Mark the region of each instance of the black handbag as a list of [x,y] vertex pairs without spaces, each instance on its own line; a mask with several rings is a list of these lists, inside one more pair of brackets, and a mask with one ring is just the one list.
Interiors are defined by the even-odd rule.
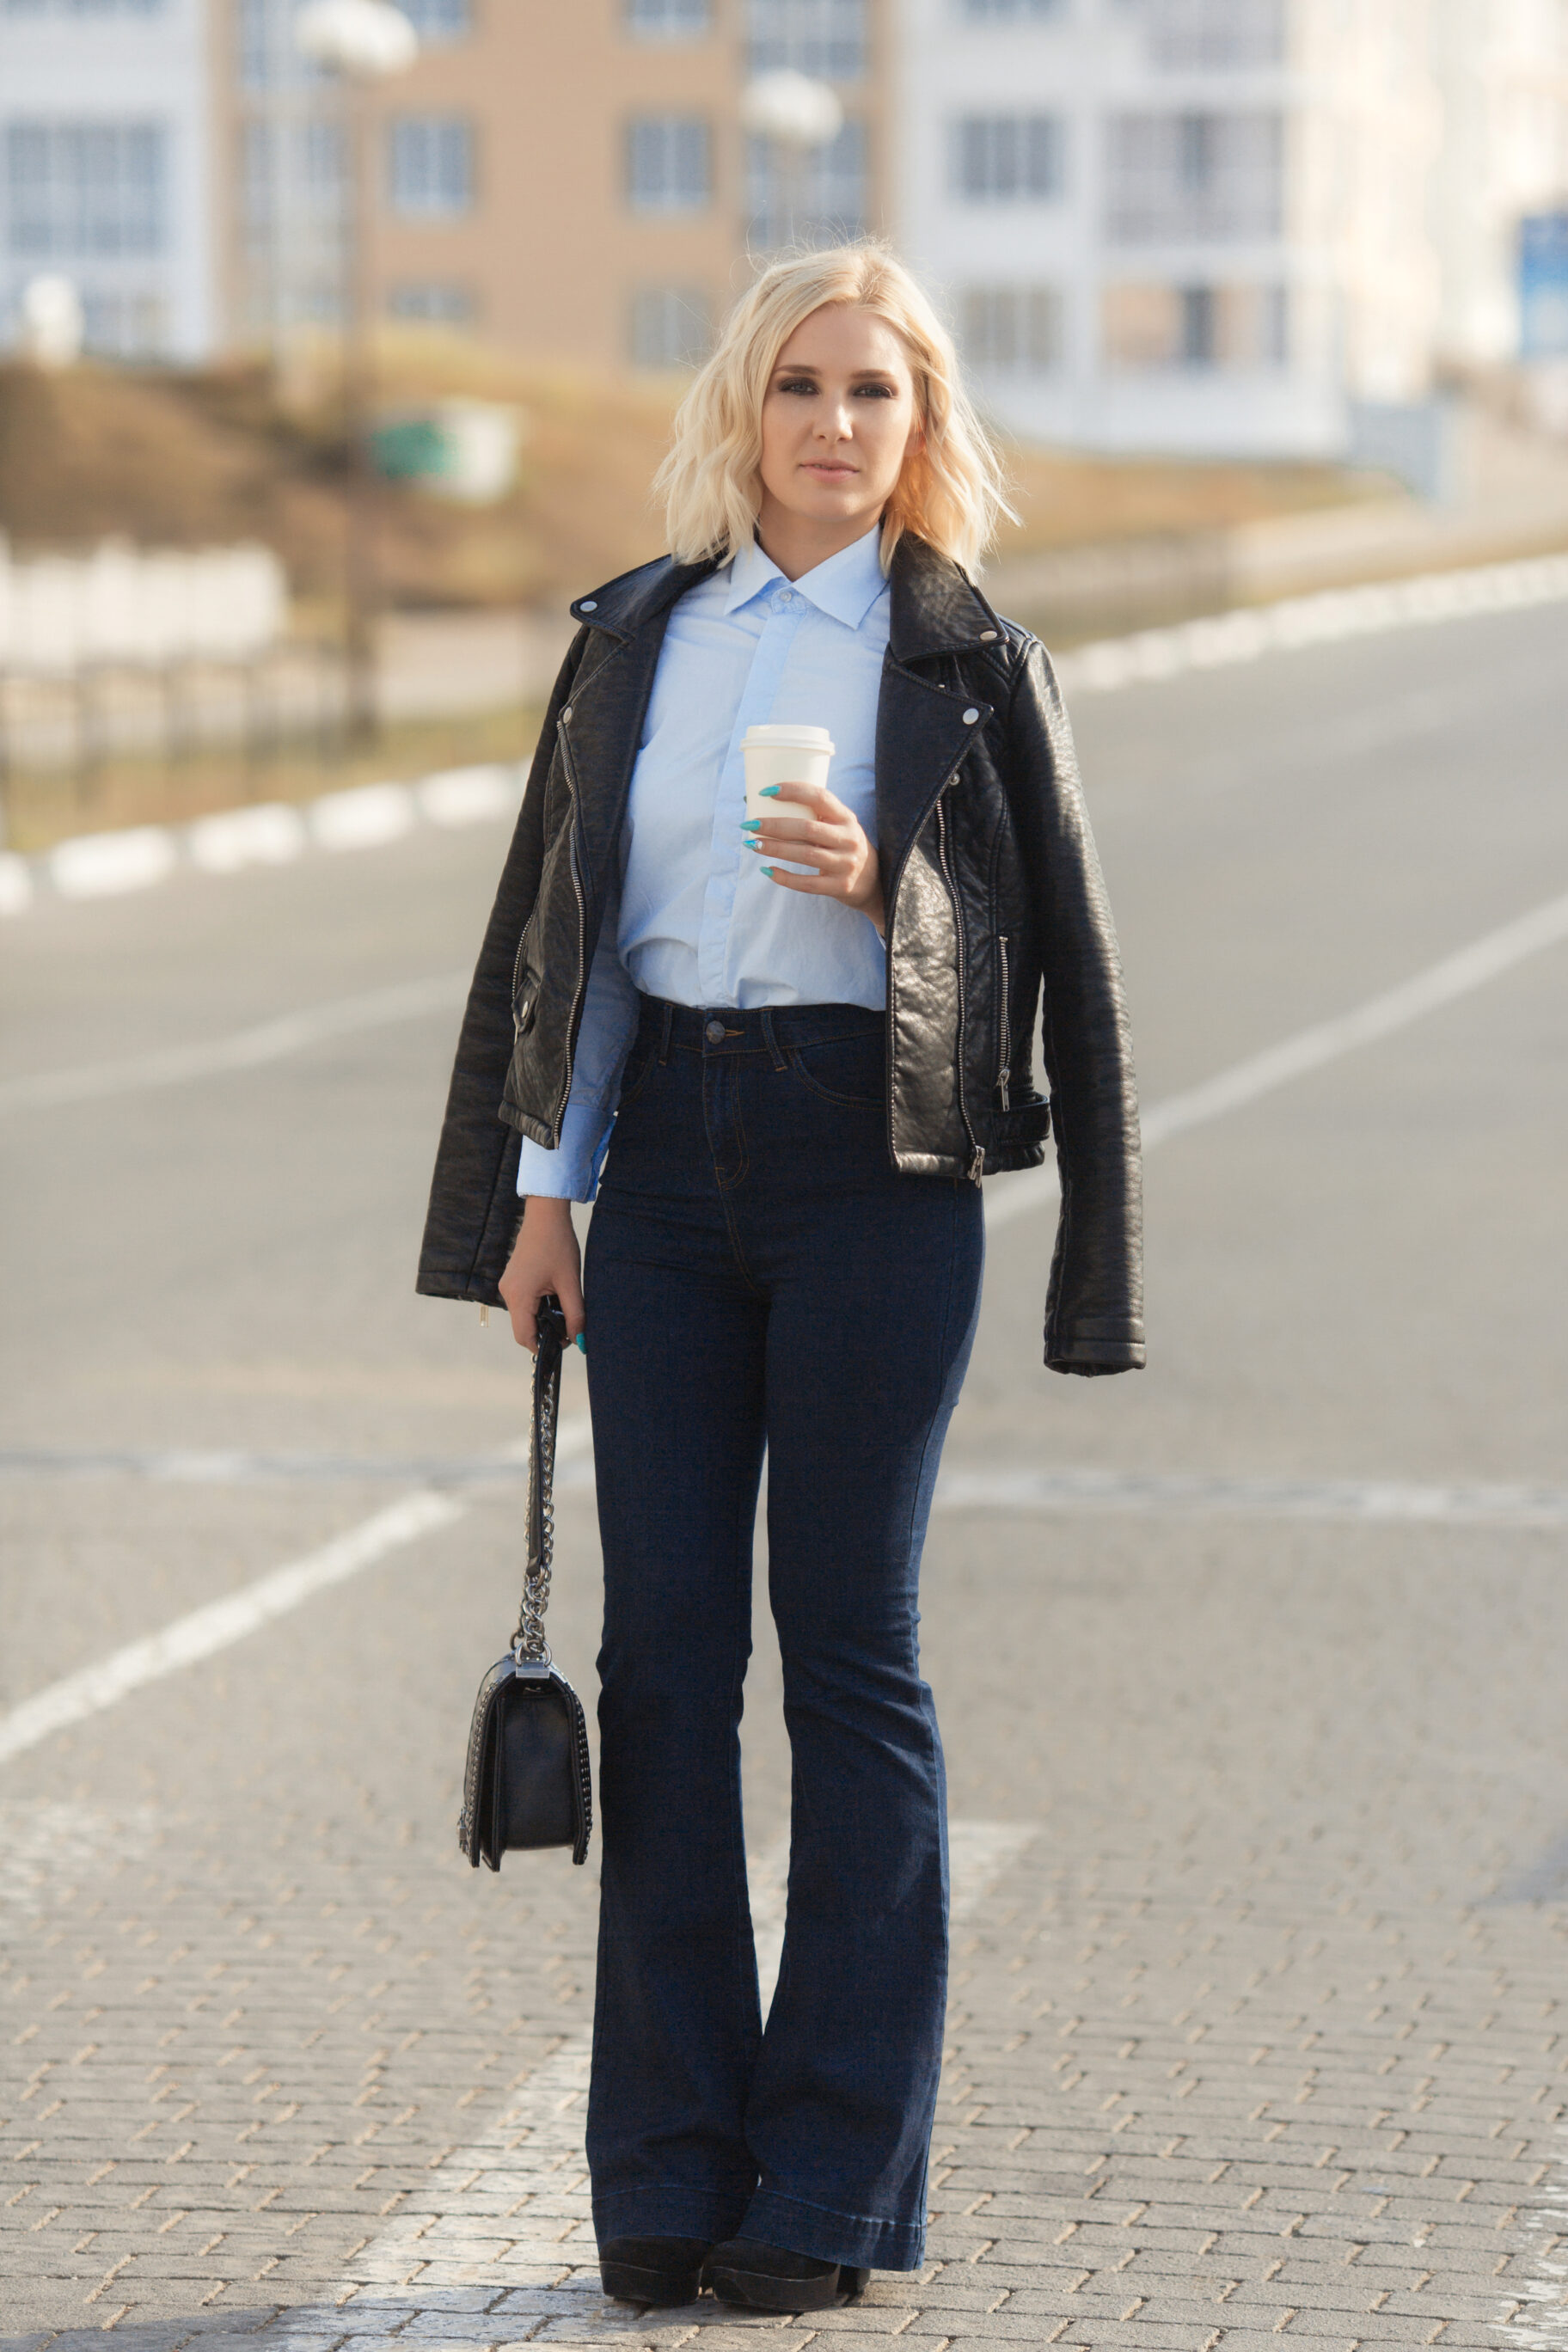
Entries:
[[497,1662],[479,1685],[469,1729],[458,1843],[472,1865],[499,1870],[506,1850],[570,1845],[575,1864],[585,1861],[592,1825],[591,1765],[584,1710],[574,1690],[552,1665],[542,1629],[553,1558],[552,1480],[565,1322],[557,1300],[543,1299],[537,1317],[538,1346],[534,1367],[527,1561],[520,1622],[509,1654]]

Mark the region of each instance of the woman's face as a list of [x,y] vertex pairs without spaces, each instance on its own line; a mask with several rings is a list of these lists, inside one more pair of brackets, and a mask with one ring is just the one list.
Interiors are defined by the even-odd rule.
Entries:
[[857,306],[836,304],[820,307],[795,330],[779,352],[763,404],[761,467],[763,494],[759,527],[765,538],[771,516],[845,530],[845,542],[870,529],[888,502],[908,457],[922,446],[914,385],[906,348],[897,332],[879,317]]

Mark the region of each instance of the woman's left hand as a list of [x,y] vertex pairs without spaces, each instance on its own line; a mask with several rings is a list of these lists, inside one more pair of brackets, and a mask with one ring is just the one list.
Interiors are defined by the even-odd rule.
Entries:
[[885,910],[877,850],[854,814],[825,787],[791,782],[777,787],[780,814],[747,826],[744,836],[754,851],[812,865],[816,873],[800,874],[768,868],[769,878],[780,887],[833,898],[868,916],[881,934],[885,927]]

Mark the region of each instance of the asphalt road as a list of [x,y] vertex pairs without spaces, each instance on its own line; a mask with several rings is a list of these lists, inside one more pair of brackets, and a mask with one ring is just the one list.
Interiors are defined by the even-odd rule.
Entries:
[[[1568,1748],[1563,1197],[1568,944],[1555,944],[1398,1029],[1163,1143],[1149,1159],[1150,1370],[1116,1381],[1061,1381],[1038,1364],[1050,1204],[1010,1211],[992,1239],[984,1319],[928,1554],[924,1645],[949,1751],[959,1928],[928,2271],[768,2340],[1187,2347],[1568,2345]],[[91,905],[43,901],[4,931],[4,1622],[0,1720],[84,1669],[76,1722],[0,1761],[0,2342],[260,2345],[739,2342],[756,2331],[705,2306],[655,2321],[599,2297],[580,2167],[581,2089],[592,1984],[594,1875],[548,1855],[476,1881],[455,1853],[456,1788],[471,1690],[510,1625],[521,1495],[515,1480],[459,1478],[518,1440],[524,1360],[473,1311],[414,1298],[412,1264],[456,1019],[431,1010],[184,1083],[6,1108],[5,1081],[225,1038],[283,1013],[453,971],[471,958],[502,845],[483,826]],[[1312,1024],[1334,1020],[1568,889],[1568,677],[1561,606],[1300,651],[1084,699],[1076,715],[1095,822],[1124,940],[1144,1102],[1157,1106]],[[114,1698],[113,1663],[130,1645],[434,1490],[451,1512],[225,1647]],[[746,1736],[763,1937],[772,1933],[788,1788],[764,1627]],[[555,1648],[581,1687],[592,1685],[596,1559],[585,1463],[561,1497]]]

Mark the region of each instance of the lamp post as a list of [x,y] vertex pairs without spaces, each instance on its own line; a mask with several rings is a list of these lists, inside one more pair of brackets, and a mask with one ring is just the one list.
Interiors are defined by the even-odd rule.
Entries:
[[343,173],[342,309],[343,407],[347,457],[344,545],[346,730],[351,741],[364,742],[375,733],[377,719],[373,625],[375,590],[371,471],[367,438],[374,365],[368,262],[370,199],[366,181],[366,94],[373,86],[409,68],[417,53],[418,37],[409,19],[388,0],[310,0],[295,19],[295,40],[301,55],[333,76],[338,87]]
[[742,124],[750,132],[769,141],[777,155],[784,197],[784,233],[779,243],[792,245],[798,235],[806,156],[828,145],[837,136],[845,117],[839,98],[829,85],[789,68],[756,76],[743,89],[741,105]]

